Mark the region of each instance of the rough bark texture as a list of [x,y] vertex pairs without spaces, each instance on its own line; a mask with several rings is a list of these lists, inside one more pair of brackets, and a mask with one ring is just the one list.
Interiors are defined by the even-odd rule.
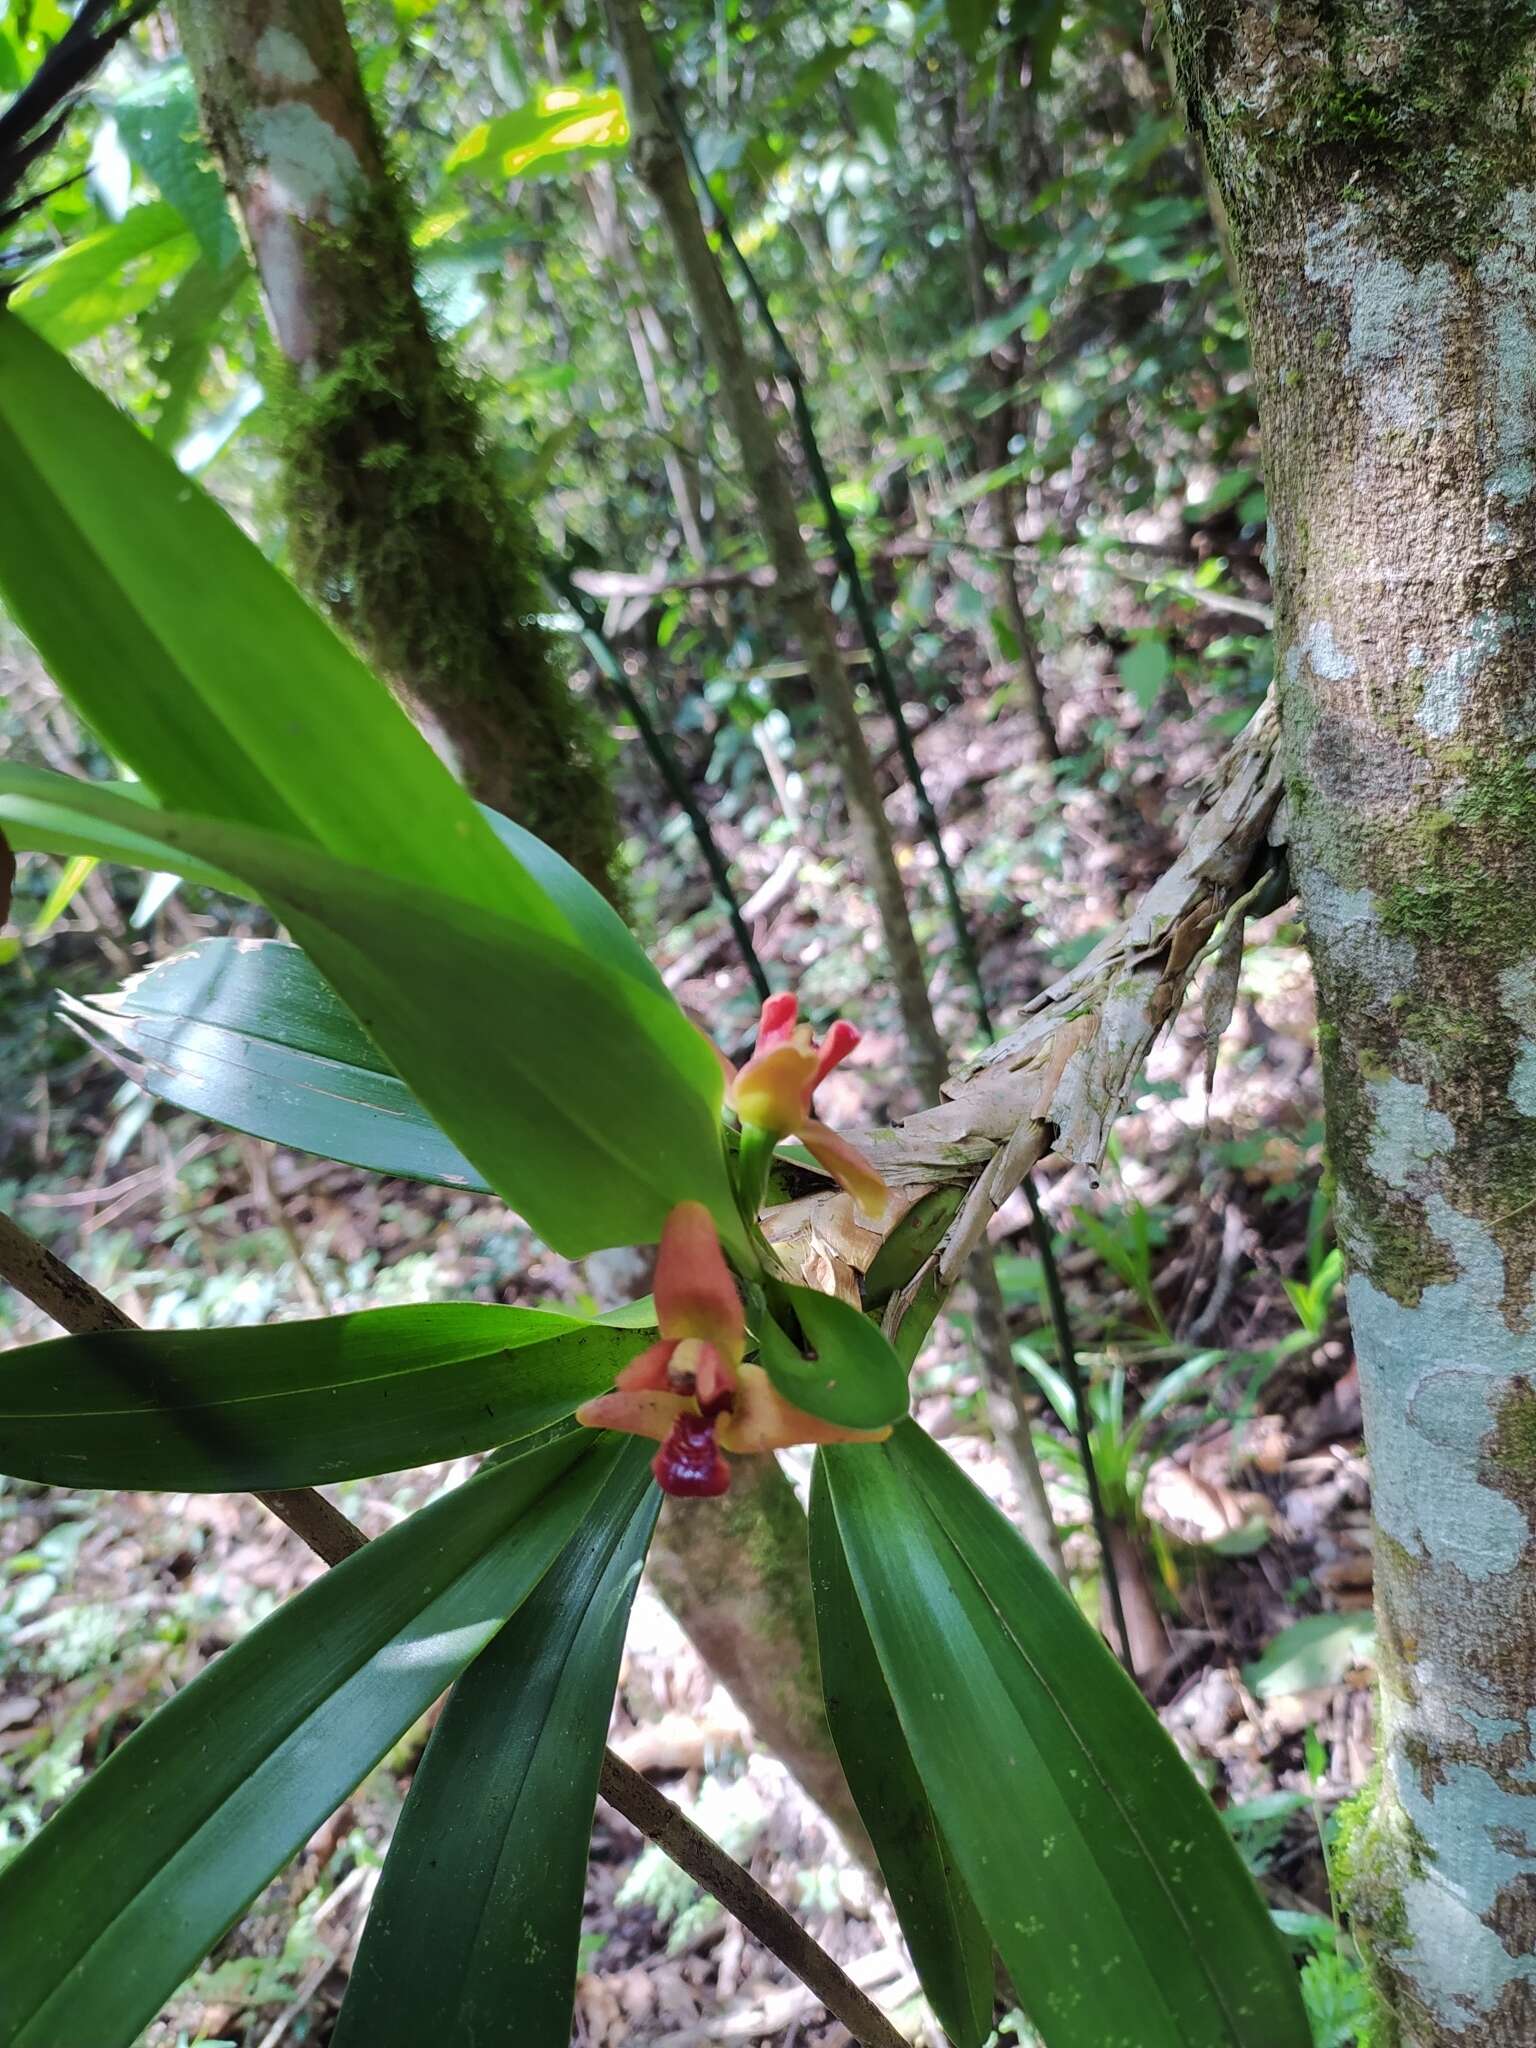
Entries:
[[737,445],[776,574],[775,595],[800,647],[832,750],[864,879],[875,897],[910,1054],[912,1072],[926,1098],[936,1096],[946,1065],[929,1010],[926,982],[870,757],[826,603],[799,524],[797,505],[745,344],[740,319],[707,236],[682,152],[666,116],[662,84],[638,0],[605,0],[604,10],[630,116],[634,164],[663,216],[688,296],[718,380],[720,400]]
[[1317,971],[1328,1117],[1374,1487],[1381,1684],[1381,1787],[1349,1830],[1349,1902],[1367,1937],[1388,2013],[1383,2038],[1426,2048],[1510,2048],[1536,2040],[1536,993],[1536,11],[1524,0],[1336,0],[1314,5],[1187,0],[1170,17],[1182,87],[1224,196],[1248,299],[1266,450],[1292,859]]
[[474,794],[526,824],[611,894],[617,829],[609,793],[594,760],[587,717],[563,678],[539,622],[538,544],[526,517],[499,480],[473,399],[435,337],[417,294],[406,216],[364,93],[340,0],[180,0],[177,11],[209,138],[248,235],[274,340],[291,371],[281,483],[299,577],[350,631],[369,659],[443,731]]

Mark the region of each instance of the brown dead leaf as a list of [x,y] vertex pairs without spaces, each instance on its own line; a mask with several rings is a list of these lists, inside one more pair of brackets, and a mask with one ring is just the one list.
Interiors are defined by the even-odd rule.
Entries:
[[1201,1477],[1167,1457],[1156,1460],[1148,1473],[1140,1504],[1149,1518],[1184,1543],[1194,1546],[1210,1545],[1256,1522],[1273,1525],[1273,1505],[1264,1495],[1235,1489],[1217,1480]]

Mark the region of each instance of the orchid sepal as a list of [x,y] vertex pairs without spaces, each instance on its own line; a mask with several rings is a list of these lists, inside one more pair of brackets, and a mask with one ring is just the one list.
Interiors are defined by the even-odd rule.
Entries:
[[739,1456],[793,1447],[800,1444],[865,1443],[882,1442],[892,1434],[892,1424],[871,1430],[852,1429],[812,1415],[789,1402],[776,1390],[763,1367],[749,1364],[739,1368],[737,1400],[730,1416],[722,1419],[717,1432],[723,1448]]

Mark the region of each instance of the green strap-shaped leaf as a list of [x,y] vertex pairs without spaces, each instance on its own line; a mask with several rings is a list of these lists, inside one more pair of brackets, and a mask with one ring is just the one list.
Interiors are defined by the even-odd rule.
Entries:
[[801,1327],[802,1351],[769,1315],[762,1316],[757,1325],[761,1362],[780,1394],[807,1412],[844,1427],[870,1430],[895,1421],[907,1412],[909,1400],[907,1371],[882,1331],[853,1305],[805,1287],[775,1284],[773,1299],[792,1310]]
[[991,2033],[994,2004],[992,1944],[945,1841],[900,1724],[844,1558],[829,1494],[825,1467],[818,1461],[810,1490],[810,1553],[822,1686],[834,1744],[875,1849],[905,1937],[929,2002],[956,2048],[982,2048]]
[[438,2039],[491,2048],[567,2048],[594,1803],[626,1624],[661,1497],[649,1477],[649,1444],[632,1444],[595,1514],[538,1589],[456,1684],[419,1767],[397,1829],[336,2029],[332,2048],[411,2048]]
[[1309,2035],[1292,1968],[1225,1829],[1170,1739],[1093,1630],[1008,1523],[916,1425],[905,1424],[887,1444],[824,1453],[828,1490],[849,1572],[905,1736],[959,1870],[1047,2048],[1306,2048]]
[[0,1353],[0,1470],[14,1477],[68,1487],[209,1491],[278,1489],[352,1479],[463,1455],[533,1435],[606,1388],[649,1335],[545,1311],[467,1302],[383,1309],[261,1327],[200,1331],[130,1331],[58,1339]]
[[0,1917],[7,1952],[0,1980],[0,2038],[8,2048],[126,2048],[248,1903],[533,1591],[567,1544],[598,1509],[627,1446],[575,1437],[494,1466],[390,1531],[300,1593],[223,1655],[110,1756],[0,1875]]
[[[157,962],[116,991],[82,1001],[66,995],[64,1005],[87,1035],[112,1041],[115,1056],[145,1090],[184,1109],[272,1141],[383,1173],[483,1191],[489,1186],[428,1115],[300,948],[278,940],[211,939]],[[671,1003],[649,960],[611,908],[579,874],[533,836],[492,813],[491,821],[569,916],[588,953],[607,961]]]
[[112,993],[82,1001],[66,996],[63,1007],[89,1038],[109,1041],[113,1056],[146,1091],[183,1109],[271,1141],[378,1172],[485,1192],[489,1185],[420,1105],[299,947],[283,942],[212,939],[158,962]]
[[59,685],[114,755],[131,766],[165,804],[290,834],[381,872],[445,890],[553,933],[570,932],[563,916],[518,864],[385,688],[212,499],[18,317],[0,310],[0,593]]
[[575,944],[451,897],[350,866],[291,839],[209,819],[165,812],[112,788],[0,763],[0,822],[14,848],[83,851],[116,857],[126,841],[157,870],[233,875],[278,910],[324,975],[435,1120],[495,1188],[553,1247],[573,1258],[607,1245],[655,1241],[672,1206],[689,1197],[708,1204],[724,1236],[740,1249],[744,1238],[727,1180],[718,1117],[723,1078],[708,1045],[671,999],[596,961]]
[[564,915],[578,941],[592,957],[639,980],[642,985],[672,1001],[661,975],[615,909],[569,862],[524,827],[487,806],[478,806],[496,835]]

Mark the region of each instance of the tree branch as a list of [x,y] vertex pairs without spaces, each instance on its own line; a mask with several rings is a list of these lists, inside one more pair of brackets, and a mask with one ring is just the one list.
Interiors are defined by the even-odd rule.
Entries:
[[[920,1297],[936,1303],[954,1284],[997,1211],[1039,1161],[1052,1154],[1094,1170],[1149,1049],[1178,1009],[1209,941],[1242,898],[1273,831],[1283,788],[1275,705],[1267,698],[1217,769],[1182,853],[1119,926],[1080,964],[1026,1005],[1021,1024],[948,1081],[944,1102],[887,1127],[851,1133],[901,1195],[897,1216],[930,1189],[961,1186],[967,1195],[943,1240],[913,1280],[890,1299],[884,1325],[892,1335]],[[857,1271],[865,1271],[883,1241],[877,1232],[856,1229],[849,1197],[829,1188],[775,1211],[775,1239],[816,1234],[837,1245]]]
[[600,1784],[600,1794],[751,1931],[825,2006],[865,2048],[911,2048],[906,2040],[869,1996],[855,1985],[773,1896],[644,1778],[610,1750],[605,1755]]
[[[840,2020],[863,2048],[909,2048],[907,2043],[875,2004],[751,1874],[710,1840],[682,1811],[608,1748],[601,1775],[601,1795],[729,1912]],[[93,1285],[0,1211],[0,1277],[72,1335],[88,1335],[139,1327]],[[316,1490],[307,1488],[260,1492],[255,1496],[328,1565],[336,1565],[366,1545],[367,1536]]]

